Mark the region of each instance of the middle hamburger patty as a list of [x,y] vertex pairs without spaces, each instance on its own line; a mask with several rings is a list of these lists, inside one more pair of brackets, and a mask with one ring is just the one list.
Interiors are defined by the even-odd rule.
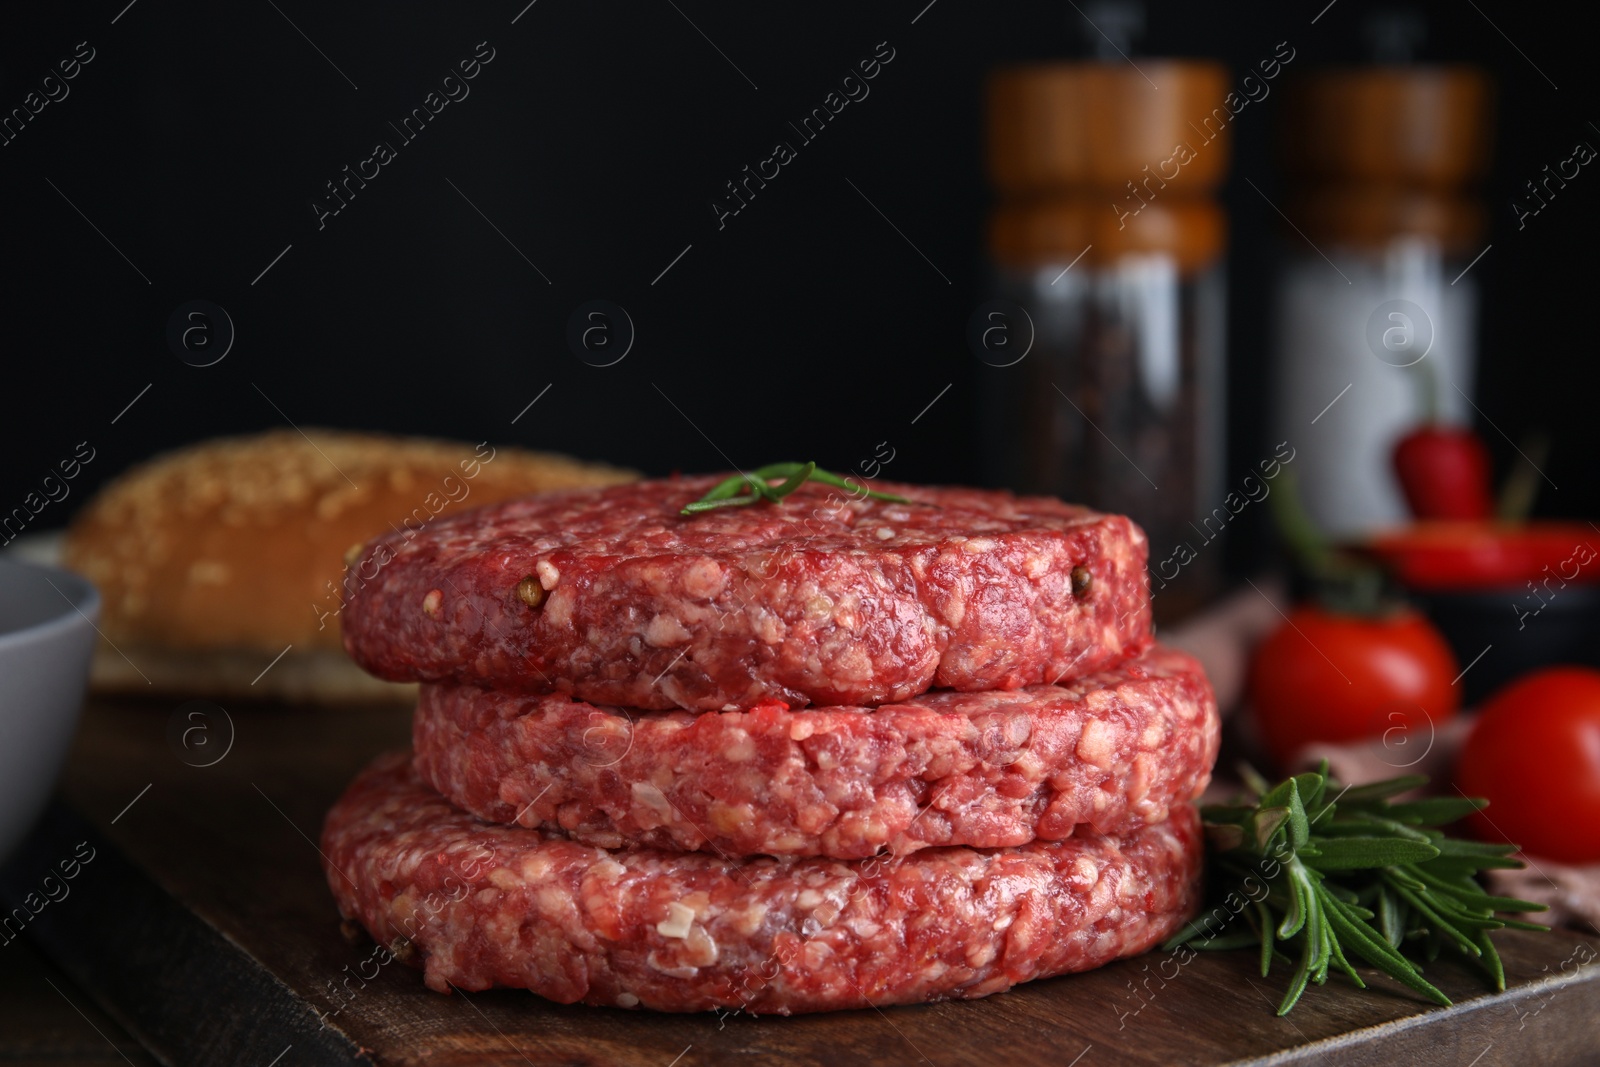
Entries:
[[1156,646],[1118,667],[1061,685],[979,693],[940,692],[895,705],[794,710],[777,703],[738,713],[639,712],[593,706],[561,696],[527,696],[463,687],[424,686],[414,723],[415,760],[421,777],[461,807],[487,820],[560,831],[577,840],[607,848],[635,845],[733,855],[813,855],[856,860],[886,849],[899,855],[930,846],[998,847],[1068,838],[1079,826],[1114,835],[1157,823],[1204,791],[1216,755],[1219,727],[1215,702],[1199,663],[1184,653]]
[[585,700],[643,709],[724,710],[776,700],[791,704],[871,704],[908,699],[935,686],[971,691],[1018,688],[1102,669],[1141,647],[1150,632],[1145,536],[1132,521],[1043,497],[1018,497],[1006,492],[879,483],[874,487],[916,501],[908,504],[853,498],[847,491],[807,482],[781,503],[727,508],[684,519],[678,512],[720,479],[697,477],[547,494],[511,501],[435,522],[419,533],[399,530],[372,543],[346,573],[343,618],[345,647],[361,666],[389,680],[467,683],[531,692],[566,692]]

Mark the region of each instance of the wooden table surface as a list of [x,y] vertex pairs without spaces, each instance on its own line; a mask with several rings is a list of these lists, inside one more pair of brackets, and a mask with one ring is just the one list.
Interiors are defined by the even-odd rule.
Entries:
[[[91,702],[64,778],[62,801],[0,875],[0,892],[15,901],[84,841],[97,852],[72,883],[72,894],[34,916],[27,934],[51,964],[18,942],[0,950],[0,1002],[0,1026],[0,1063],[154,1063],[132,1046],[135,1038],[162,1062],[290,1067],[317,1064],[456,1065],[615,1064],[663,1067],[745,1063],[936,1064],[998,1061],[1028,1065],[1311,1063],[1468,1065],[1594,1063],[1600,1051],[1600,940],[1570,932],[1499,934],[1511,989],[1489,996],[1473,969],[1443,960],[1428,973],[1458,1004],[1433,1009],[1377,975],[1378,993],[1359,993],[1339,980],[1311,990],[1287,1020],[1272,1013],[1287,972],[1260,979],[1251,952],[1203,953],[1185,966],[1159,952],[1082,975],[1034,983],[986,1000],[794,1017],[667,1015],[556,1005],[517,990],[445,997],[425,990],[417,973],[397,963],[348,982],[351,995],[334,992],[372,952],[369,941],[345,939],[321,874],[315,842],[323,814],[352,775],[375,754],[408,741],[406,711],[234,706],[205,720],[185,719],[175,704]],[[175,731],[201,723],[210,748],[176,743]]]
[[0,1066],[36,1065],[55,1067],[113,1067],[130,1063],[138,1067],[153,1067],[158,1062],[98,1006],[92,997],[23,937],[0,947]]

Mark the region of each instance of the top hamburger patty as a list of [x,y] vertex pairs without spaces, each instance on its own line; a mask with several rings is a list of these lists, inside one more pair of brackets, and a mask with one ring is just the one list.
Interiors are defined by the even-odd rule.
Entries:
[[1042,497],[1018,497],[1007,492],[876,483],[873,488],[912,499],[910,505],[856,498],[848,491],[808,482],[782,501],[679,517],[679,510],[721,479],[708,476],[552,493],[505,502],[437,521],[421,531],[401,530],[369,543],[345,574],[344,646],[363,667],[390,680],[472,683],[528,692],[563,692],[591,702],[647,709],[733,710],[770,702],[865,705],[907,700],[935,686],[975,691],[1051,683],[1100,670],[1147,644],[1150,625],[1145,535],[1131,520]]

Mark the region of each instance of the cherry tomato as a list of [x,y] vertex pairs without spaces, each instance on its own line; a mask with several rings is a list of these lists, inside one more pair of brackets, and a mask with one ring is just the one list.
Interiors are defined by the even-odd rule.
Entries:
[[1600,862],[1600,670],[1562,666],[1537,670],[1503,688],[1486,703],[1458,758],[1456,784],[1466,795],[1488,797],[1490,808],[1468,818],[1475,832],[1489,840],[1514,842],[1528,853],[1560,862],[1579,864]]
[[1419,519],[1486,520],[1492,514],[1490,458],[1482,440],[1470,429],[1427,424],[1405,435],[1395,446],[1392,459],[1396,474],[1413,515]]
[[1422,754],[1436,728],[1455,715],[1461,690],[1452,684],[1458,673],[1456,659],[1441,634],[1420,614],[1408,608],[1378,617],[1339,614],[1309,604],[1292,610],[1287,622],[1260,644],[1252,660],[1250,690],[1264,744],[1279,764],[1287,764],[1303,745],[1314,741],[1341,742],[1383,737],[1401,767]]

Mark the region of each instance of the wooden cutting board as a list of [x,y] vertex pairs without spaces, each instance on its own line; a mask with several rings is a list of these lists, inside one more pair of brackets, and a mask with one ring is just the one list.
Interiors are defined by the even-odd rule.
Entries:
[[171,704],[94,702],[88,707],[57,806],[0,876],[0,893],[17,903],[85,842],[95,853],[70,882],[70,893],[31,916],[27,933],[111,1015],[166,1063],[294,1067],[306,1065],[623,1065],[683,1067],[710,1064],[915,1064],[992,1063],[1039,1065],[1310,1063],[1471,1065],[1593,1063],[1600,1042],[1600,939],[1571,933],[1498,935],[1511,989],[1489,996],[1475,971],[1443,960],[1428,973],[1458,1004],[1434,1009],[1373,974],[1377,992],[1360,993],[1338,980],[1311,990],[1286,1020],[1272,1014],[1287,972],[1260,979],[1251,952],[1202,953],[1186,966],[1159,952],[1088,974],[1038,982],[984,1000],[797,1017],[669,1015],[556,1005],[516,990],[444,997],[424,989],[418,973],[403,966],[372,967],[370,941],[346,939],[321,874],[316,846],[322,815],[354,773],[379,751],[406,745],[410,719],[405,711],[232,706],[226,715],[194,720]]

